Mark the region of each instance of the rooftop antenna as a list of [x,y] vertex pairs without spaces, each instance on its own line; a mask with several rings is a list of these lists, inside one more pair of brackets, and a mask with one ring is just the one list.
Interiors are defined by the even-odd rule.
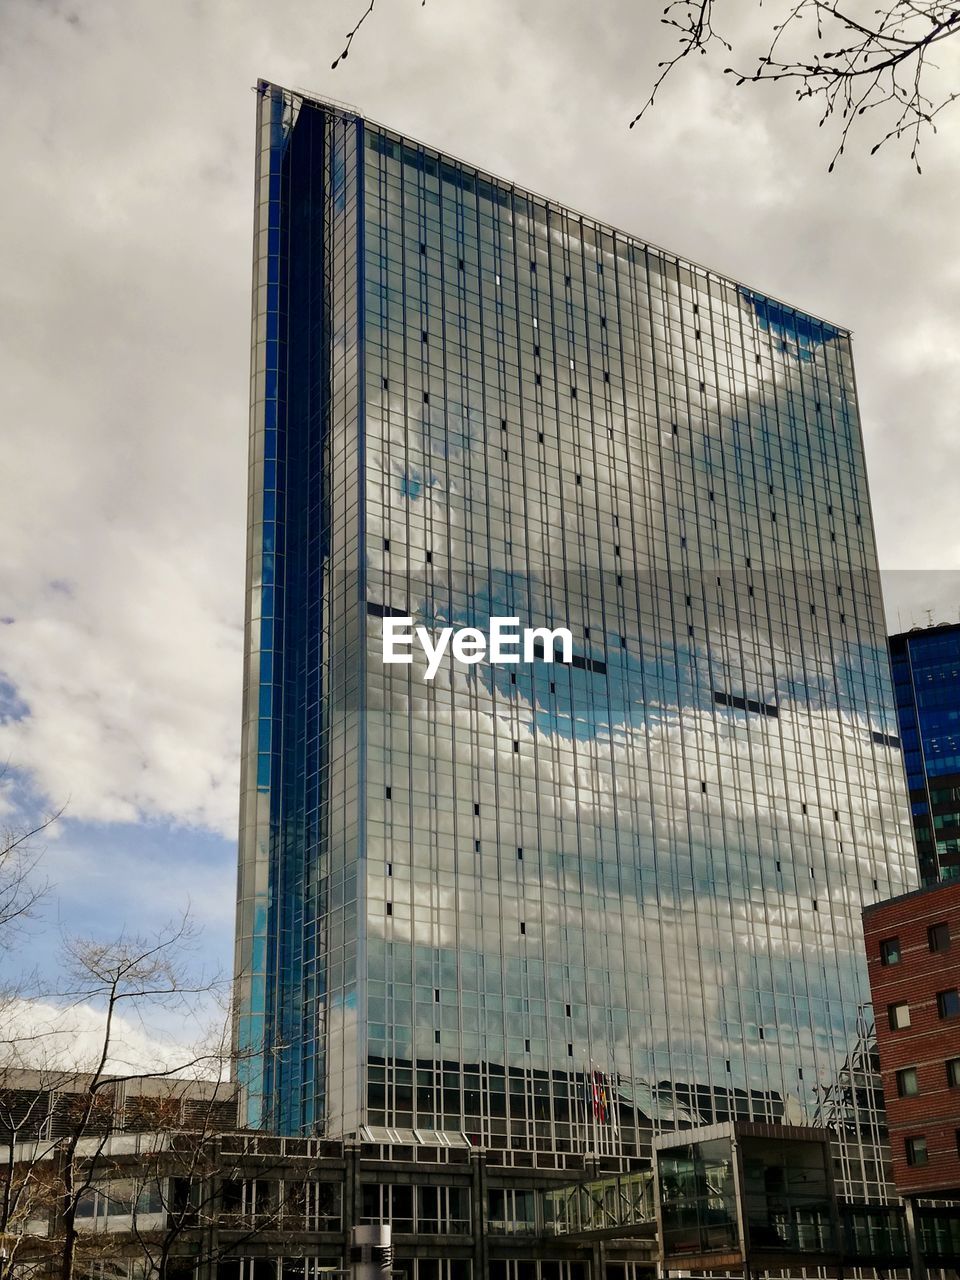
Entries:
[[926,610],[928,622],[927,623],[928,627],[932,627],[934,625],[933,620],[933,609],[928,609]]

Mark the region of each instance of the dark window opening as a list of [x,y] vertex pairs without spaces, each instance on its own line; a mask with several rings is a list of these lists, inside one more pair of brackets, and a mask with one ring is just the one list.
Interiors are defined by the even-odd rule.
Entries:
[[367,611],[368,615],[381,618],[390,617],[403,617],[408,616],[406,611],[381,604],[377,602],[367,601]]
[[925,1136],[917,1136],[905,1139],[905,1154],[907,1164],[912,1167],[925,1166],[928,1162],[927,1144]]
[[746,698],[740,695],[732,695],[719,691],[714,691],[714,700],[716,704],[741,710],[745,710],[772,717],[779,717],[779,708],[773,704],[768,704]]
[[930,952],[944,952],[950,949],[951,938],[949,924],[945,922],[940,922],[928,928],[928,944]]
[[919,1095],[919,1087],[917,1071],[913,1066],[896,1072],[896,1082],[898,1097],[912,1097]]

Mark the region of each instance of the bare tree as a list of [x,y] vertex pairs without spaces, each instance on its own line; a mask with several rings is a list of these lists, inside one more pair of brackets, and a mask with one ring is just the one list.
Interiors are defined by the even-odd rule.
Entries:
[[[839,141],[829,167],[831,171],[844,150],[855,121],[868,112],[877,112],[884,123],[871,155],[889,140],[905,138],[911,145],[911,157],[919,172],[918,149],[924,130],[936,131],[936,118],[959,94],[930,86],[938,70],[932,56],[939,45],[960,31],[960,5],[932,0],[888,0],[887,4],[867,12],[851,0],[790,0],[781,7],[780,20],[770,23],[767,46],[749,69],[724,68],[738,83],[787,82],[794,86],[797,100],[812,99],[820,105],[820,127],[835,118],[841,127]],[[659,73],[647,102],[631,123],[632,128],[653,105],[666,78],[692,53],[706,54],[715,44],[732,55],[735,48],[719,28],[734,7],[726,0],[670,0],[661,20],[678,34],[676,52],[659,66]]]
[[[37,839],[57,821],[65,811],[61,808],[31,824],[7,828],[0,833],[0,952],[9,951],[17,940],[21,928],[34,914],[40,902],[49,890],[49,883],[39,874],[39,864],[44,850],[37,848]],[[0,781],[4,775],[0,769]]]
[[98,1056],[85,1086],[69,1136],[59,1150],[62,1185],[59,1218],[62,1241],[61,1280],[73,1280],[78,1240],[78,1210],[95,1177],[96,1159],[104,1144],[92,1153],[84,1151],[82,1163],[78,1158],[82,1140],[98,1130],[108,1135],[112,1126],[103,1122],[104,1113],[115,1114],[116,1106],[111,1094],[124,1079],[149,1077],[166,1078],[198,1068],[208,1059],[206,1051],[185,1052],[179,1060],[162,1065],[154,1072],[132,1071],[118,1076],[110,1064],[118,1055],[118,1021],[126,1012],[141,1020],[148,1010],[163,1009],[193,1019],[198,1001],[222,985],[219,976],[212,979],[192,974],[184,957],[194,933],[188,914],[151,937],[121,935],[116,941],[103,942],[75,939],[66,944],[67,975],[74,979],[69,994],[76,1001],[100,1009],[103,1021]]
[[[137,1164],[137,1194],[133,1197],[132,1232],[147,1280],[168,1280],[181,1246],[189,1239],[191,1267],[203,1267],[232,1255],[249,1240],[279,1224],[282,1201],[280,1197],[259,1204],[222,1240],[218,1228],[225,1217],[222,1189],[225,1181],[240,1184],[248,1173],[242,1147],[230,1159],[223,1152],[219,1138],[223,1131],[222,1095],[233,1060],[230,1042],[231,1017],[223,1021],[219,1044],[210,1048],[220,1069],[215,1078],[206,1077],[206,1095],[201,1097],[195,1087],[186,1105],[168,1088],[164,1096],[156,1100],[148,1122],[153,1148],[140,1154]],[[142,1203],[147,1212],[137,1211]]]
[[20,1256],[24,1246],[30,1246],[33,1224],[48,1221],[56,1206],[59,1186],[56,1168],[51,1160],[45,1158],[39,1139],[48,1121],[50,1100],[65,1083],[65,1073],[55,1070],[48,1072],[28,1072],[6,1066],[0,1073],[0,1192],[0,1280],[29,1275],[41,1270],[41,1263],[35,1260],[23,1265]]
[[[960,6],[956,0],[888,0],[874,10],[850,0],[740,0],[739,8],[733,0],[670,0],[660,20],[676,34],[675,53],[658,65],[658,73],[646,103],[630,123],[632,129],[653,106],[666,79],[693,53],[704,55],[716,47],[735,57],[741,56],[729,35],[735,21],[753,9],[768,14],[760,53],[746,54],[747,68],[724,68],[738,83],[785,82],[793,85],[798,101],[811,99],[820,105],[820,126],[836,120],[841,133],[829,169],[844,152],[852,127],[865,113],[876,113],[880,124],[871,155],[892,138],[910,143],[910,155],[919,173],[918,149],[925,130],[935,132],[937,117],[959,94],[937,83],[939,68],[933,57],[946,40],[960,32]],[[332,65],[335,69],[348,55],[361,27],[374,11],[376,0],[371,0],[346,38],[345,47]]]
[[[137,1172],[139,1193],[134,1203],[143,1203],[147,1212],[132,1215],[132,1235],[137,1245],[137,1257],[148,1280],[169,1280],[187,1246],[191,1267],[203,1268],[227,1258],[240,1256],[245,1245],[270,1231],[304,1225],[307,1184],[299,1180],[294,1186],[282,1176],[288,1171],[281,1161],[257,1161],[255,1176],[251,1177],[251,1158],[244,1142],[232,1142],[228,1152],[222,1139],[215,1094],[191,1104],[189,1118],[171,1113],[166,1120],[159,1118],[152,1136],[156,1149],[141,1156]],[[246,1199],[241,1206],[240,1195],[246,1187]]]
[[[78,1258],[83,1251],[82,1209],[109,1158],[110,1140],[122,1122],[121,1094],[129,1080],[166,1080],[224,1070],[225,1037],[196,1049],[178,1047],[147,1073],[124,1040],[125,1029],[155,1018],[162,1011],[178,1020],[178,1038],[192,1024],[198,1029],[208,999],[225,988],[221,976],[196,972],[190,961],[194,931],[187,913],[149,938],[125,934],[114,940],[68,939],[64,945],[63,985],[52,993],[36,993],[44,1000],[49,1023],[27,1031],[24,1045],[21,1012],[15,1008],[5,1028],[0,1008],[0,1043],[5,1047],[0,1066],[0,1123],[2,1147],[0,1222],[7,1260],[0,1259],[0,1280],[10,1275],[16,1253],[22,1251],[26,1223],[39,1216],[43,1201],[53,1210],[43,1228],[44,1240],[35,1237],[30,1245],[38,1258],[54,1248],[60,1280],[73,1280]],[[93,1019],[95,1048],[86,1069],[79,1075],[76,1062],[63,1063],[63,1035],[72,1009],[80,1014],[87,1033]],[[41,1055],[47,1038],[46,1061],[28,1089],[17,1087]]]
[[[73,1256],[74,1276],[85,1277],[91,1265],[136,1263],[136,1273],[146,1280],[171,1280],[243,1253],[246,1244],[276,1230],[302,1231],[324,1212],[323,1182],[313,1182],[314,1166],[299,1162],[293,1176],[281,1144],[272,1143],[269,1155],[258,1151],[256,1136],[236,1134],[236,1092],[227,1075],[227,1051],[221,1080],[192,1073],[167,1079],[143,1075],[125,1082],[114,1077],[98,1095],[97,1107],[71,1165],[77,1196],[77,1229]],[[8,1254],[0,1268],[4,1280],[61,1273],[64,1246],[62,1201],[65,1185],[64,1152],[68,1143],[49,1142],[17,1147],[20,1160],[10,1166],[24,1208],[11,1222]],[[59,1125],[71,1131],[87,1110],[89,1079],[74,1076],[61,1082],[69,1093],[67,1106],[60,1105]],[[44,1217],[58,1222],[54,1233],[45,1233]],[[15,1235],[18,1226],[29,1228],[19,1241]],[[0,1089],[0,1108],[9,1103]]]

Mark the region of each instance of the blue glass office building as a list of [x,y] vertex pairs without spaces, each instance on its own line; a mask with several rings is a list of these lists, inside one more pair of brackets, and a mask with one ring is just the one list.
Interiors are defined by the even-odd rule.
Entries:
[[890,644],[897,706],[922,883],[926,885],[960,876],[960,624],[946,624],[914,630],[891,637]]
[[[658,1129],[730,1118],[836,1123],[845,1133],[843,1180],[857,1195],[882,1196],[882,1111],[875,1093],[848,1088],[870,1034],[859,910],[915,885],[909,818],[894,711],[849,339],[845,331],[337,108],[261,82],[258,127],[246,666],[238,938],[238,1041],[249,1123],[286,1132],[460,1131],[478,1145],[556,1168],[569,1152],[643,1161]],[[485,625],[494,614],[572,631],[571,661],[510,666],[445,662],[432,682],[418,654],[411,665],[384,665],[381,630],[391,615],[413,616],[424,627]]]

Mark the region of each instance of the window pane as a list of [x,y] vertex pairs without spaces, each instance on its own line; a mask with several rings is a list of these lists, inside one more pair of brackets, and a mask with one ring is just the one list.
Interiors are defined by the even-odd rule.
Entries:
[[898,1095],[901,1097],[914,1096],[919,1093],[918,1080],[916,1069],[911,1067],[898,1071],[896,1076]]
[[950,946],[950,931],[948,923],[942,922],[931,926],[928,930],[928,943],[930,952],[940,952],[948,950]]
[[900,941],[898,937],[894,937],[880,941],[880,956],[881,964],[885,966],[892,965],[899,963],[901,958],[900,945]]
[[925,1165],[928,1159],[926,1137],[921,1136],[905,1139],[905,1149],[907,1164],[914,1167]]
[[888,1017],[891,1030],[897,1030],[909,1027],[911,1023],[909,1005],[905,1003],[888,1005]]

